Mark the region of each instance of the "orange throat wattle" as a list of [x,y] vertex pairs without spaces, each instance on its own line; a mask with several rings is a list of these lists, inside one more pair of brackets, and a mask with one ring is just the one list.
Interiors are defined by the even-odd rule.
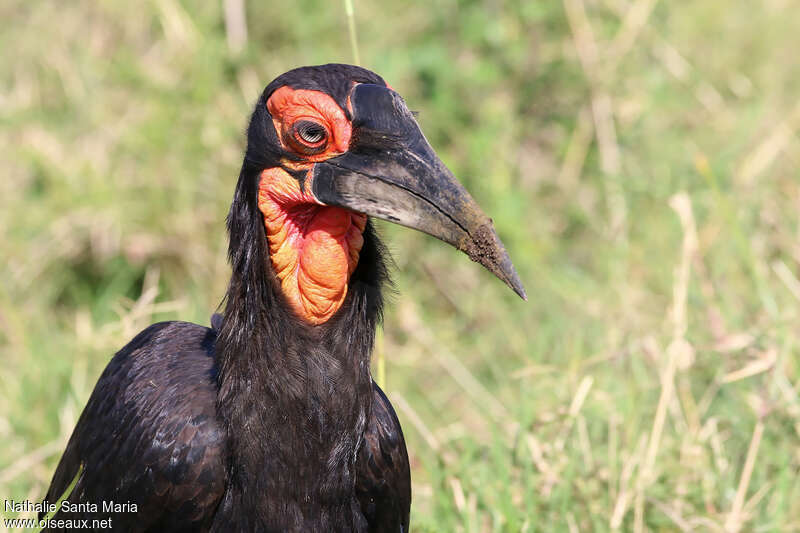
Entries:
[[362,234],[366,223],[366,216],[342,208],[320,205],[308,191],[311,183],[306,182],[305,191],[301,191],[299,183],[280,167],[262,171],[259,187],[258,206],[264,217],[271,262],[287,300],[297,314],[312,324],[322,324],[333,316],[345,300],[350,276],[356,267],[363,242]]

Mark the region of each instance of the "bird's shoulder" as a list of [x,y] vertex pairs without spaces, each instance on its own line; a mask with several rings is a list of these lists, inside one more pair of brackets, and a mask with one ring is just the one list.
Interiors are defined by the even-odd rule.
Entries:
[[[102,374],[78,422],[53,479],[47,499],[56,501],[83,464],[85,468],[69,498],[70,502],[96,504],[100,513],[114,516],[116,526],[137,530],[166,527],[180,530],[185,526],[190,530],[199,528],[210,518],[224,491],[224,463],[225,433],[216,415],[217,384],[214,351],[216,331],[187,322],[162,322],[146,328],[114,356]],[[135,513],[129,508],[121,513],[103,513],[103,503],[135,503]]]
[[362,446],[357,457],[356,470],[356,492],[362,511],[369,525],[369,532],[381,532],[385,531],[408,532],[411,497],[411,482],[408,455],[401,427],[395,412],[383,391],[373,382],[373,400],[369,417],[366,427]]

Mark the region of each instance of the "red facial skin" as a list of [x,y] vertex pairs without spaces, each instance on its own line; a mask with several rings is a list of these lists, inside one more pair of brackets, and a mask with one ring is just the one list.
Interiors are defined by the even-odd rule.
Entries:
[[[310,170],[302,191],[297,180],[279,166],[262,171],[259,187],[258,204],[263,215],[270,249],[270,258],[285,297],[296,313],[310,324],[319,325],[329,320],[341,306],[346,296],[349,278],[356,267],[363,242],[362,233],[366,223],[366,216],[343,208],[326,206],[317,201],[311,193],[311,169],[314,163],[340,155],[348,149],[352,128],[343,111],[329,95],[318,91],[293,89],[284,86],[273,93],[266,104],[283,148],[302,159],[298,161],[285,159],[282,163],[293,170]],[[324,141],[313,144],[305,142],[292,127],[299,121],[309,121],[325,128],[326,134]]]
[[[345,114],[332,97],[322,92],[310,90],[295,90],[288,87],[281,87],[272,94],[267,103],[267,107],[272,117],[274,125],[280,141],[284,147],[302,157],[307,164],[324,160],[343,154],[348,148],[352,131],[351,125]],[[326,150],[312,155],[307,155],[301,151],[304,147],[302,140],[295,139],[291,134],[291,126],[301,120],[308,120],[324,126],[328,133]]]

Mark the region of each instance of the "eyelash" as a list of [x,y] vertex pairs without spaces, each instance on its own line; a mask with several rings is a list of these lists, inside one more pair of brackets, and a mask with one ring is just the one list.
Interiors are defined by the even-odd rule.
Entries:
[[307,120],[298,120],[291,126],[289,136],[292,143],[297,150],[306,154],[314,154],[323,151],[327,145],[327,141],[329,136],[327,129],[323,125],[313,121]]

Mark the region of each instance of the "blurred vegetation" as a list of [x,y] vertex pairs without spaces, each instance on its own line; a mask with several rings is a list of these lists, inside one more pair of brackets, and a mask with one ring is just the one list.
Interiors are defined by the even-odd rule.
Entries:
[[[638,0],[359,2],[354,3],[361,59],[406,97],[433,146],[493,218],[528,289],[527,304],[456,250],[404,228],[380,225],[394,255],[396,290],[385,323],[386,386],[405,429],[414,470],[413,531],[800,531],[800,278],[800,103],[800,65],[796,44],[800,5],[789,0],[672,3]],[[0,6],[0,161],[0,362],[0,497],[39,499],[94,383],[112,354],[152,321],[178,318],[206,324],[227,285],[224,220],[240,164],[246,120],[261,89],[275,76],[297,65],[352,61],[345,11],[339,2],[246,2],[246,39],[219,1],[153,0],[137,4],[107,1],[5,0]]]

